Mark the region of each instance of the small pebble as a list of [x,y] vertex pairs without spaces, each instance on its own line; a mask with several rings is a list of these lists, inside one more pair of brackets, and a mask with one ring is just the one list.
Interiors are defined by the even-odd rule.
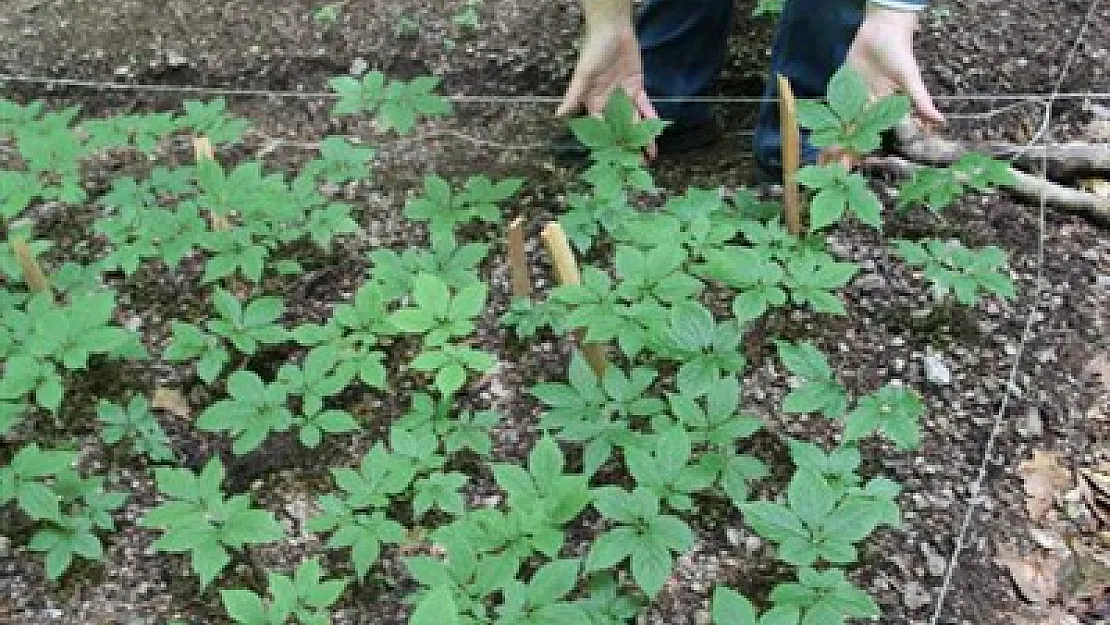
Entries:
[[931,383],[940,386],[948,386],[951,382],[951,372],[946,363],[938,356],[931,353],[925,356],[924,361],[925,377]]
[[1030,407],[1027,412],[1023,423],[1018,432],[1027,438],[1038,438],[1043,436],[1044,430],[1043,421],[1039,410],[1035,407]]
[[929,591],[917,581],[910,581],[903,586],[902,595],[904,605],[911,611],[915,611],[925,607],[932,603],[932,597]]
[[929,542],[921,542],[920,548],[926,560],[926,568],[930,576],[936,578],[943,577],[947,569],[947,560],[938,553]]

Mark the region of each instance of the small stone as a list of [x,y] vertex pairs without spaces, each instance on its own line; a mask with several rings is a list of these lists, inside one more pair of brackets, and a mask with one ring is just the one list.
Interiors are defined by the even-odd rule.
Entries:
[[867,274],[853,282],[859,289],[866,292],[874,292],[884,290],[887,286],[887,280],[882,276],[878,274]]
[[750,552],[754,553],[759,551],[762,547],[763,543],[761,539],[757,536],[749,536],[745,541],[745,549]]
[[1029,407],[1026,414],[1022,427],[1019,428],[1019,432],[1024,436],[1028,438],[1038,438],[1042,436],[1044,432],[1043,421],[1039,410],[1035,407]]
[[730,527],[726,529],[726,540],[730,546],[739,546],[742,541],[742,533],[736,528]]
[[189,61],[183,54],[175,50],[166,50],[166,65],[174,68],[188,66]]
[[0,536],[0,559],[7,558],[10,553],[10,539],[4,536]]
[[1046,364],[1058,361],[1055,347],[1051,347],[1039,351],[1035,354],[1037,359],[1041,364]]
[[940,386],[948,386],[951,382],[951,372],[944,360],[934,354],[931,353],[926,355],[923,362],[924,366],[926,379],[931,383]]
[[1096,280],[1096,285],[1100,288],[1107,290],[1110,290],[1110,275],[1099,275]]
[[364,58],[358,57],[353,60],[349,70],[349,73],[354,76],[362,76],[369,67],[369,63]]
[[945,575],[947,568],[947,562],[933,547],[929,542],[921,542],[920,548],[926,560],[926,568],[930,576],[938,578]]
[[917,581],[910,581],[903,586],[902,595],[904,605],[911,611],[916,611],[929,605],[932,603],[932,597],[928,590]]
[[1030,534],[1036,544],[1042,548],[1065,553],[1071,551],[1066,542],[1058,533],[1051,531],[1038,528],[1030,528]]

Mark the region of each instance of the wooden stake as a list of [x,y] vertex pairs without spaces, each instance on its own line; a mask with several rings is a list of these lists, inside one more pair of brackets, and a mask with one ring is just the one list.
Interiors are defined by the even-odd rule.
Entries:
[[21,237],[16,236],[11,239],[10,244],[20,266],[25,281],[31,293],[43,293],[49,290],[49,284],[42,268],[26,241]]
[[[205,137],[197,137],[193,139],[194,154],[195,158],[198,163],[205,159],[214,161],[216,160],[212,144],[209,138]],[[231,229],[231,225],[226,216],[210,214],[213,231],[225,231]]]
[[530,297],[532,293],[532,287],[529,274],[525,249],[525,241],[523,229],[524,220],[521,216],[511,222],[508,229],[507,248],[512,294],[516,297]]
[[800,236],[802,232],[802,202],[801,193],[796,178],[797,171],[800,167],[800,132],[797,120],[796,101],[793,91],[788,79],[780,74],[778,78],[781,144],[786,223],[788,231],[796,236]]
[[[551,256],[555,267],[556,275],[561,285],[576,285],[581,283],[581,279],[573,252],[563,230],[557,222],[552,222],[546,226],[542,232],[541,237]],[[599,378],[604,376],[607,366],[606,352],[604,344],[584,343],[584,335],[579,331],[576,335],[581,346],[583,353],[594,372]]]

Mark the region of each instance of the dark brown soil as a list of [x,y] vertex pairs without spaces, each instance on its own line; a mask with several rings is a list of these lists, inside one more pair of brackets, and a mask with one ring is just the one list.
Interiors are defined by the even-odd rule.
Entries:
[[[1082,218],[1049,211],[1046,223],[1045,292],[1034,302],[1039,224],[1036,208],[998,195],[963,200],[939,223],[915,214],[893,222],[886,236],[956,236],[969,245],[999,244],[1010,252],[1022,295],[1013,303],[988,302],[947,322],[920,313],[935,306],[921,281],[896,260],[878,237],[862,230],[843,231],[834,248],[866,269],[847,294],[851,315],[842,320],[796,312],[779,320],[784,332],[809,337],[831,356],[842,380],[857,393],[897,378],[924,393],[929,409],[924,447],[913,456],[878,448],[869,469],[904,483],[905,527],[869,542],[854,579],[883,605],[883,623],[906,625],[928,622],[941,582],[935,559],[950,555],[1030,311],[1035,317],[979,506],[940,623],[1010,624],[1024,605],[1008,576],[992,562],[1000,545],[1030,545],[1018,464],[1035,450],[1056,450],[1072,469],[1110,460],[1110,380],[1099,381],[1087,365],[1109,349],[1110,237]],[[461,2],[350,3],[330,28],[313,22],[310,0],[250,3],[215,0],[8,0],[0,19],[0,72],[145,83],[315,91],[358,59],[395,76],[442,75],[448,94],[557,96],[573,62],[574,4],[487,0],[478,32],[464,33],[448,19]],[[425,237],[399,216],[405,197],[426,173],[516,175],[530,180],[517,209],[529,218],[530,237],[559,211],[573,169],[551,161],[536,147],[555,131],[551,103],[460,104],[453,119],[432,124],[411,140],[376,135],[366,123],[330,120],[325,100],[234,97],[230,108],[257,124],[249,142],[219,157],[233,161],[257,153],[273,139],[303,144],[333,133],[360,135],[380,150],[373,183],[337,191],[358,205],[367,236],[337,251],[297,281],[273,287],[291,298],[291,319],[319,318],[328,303],[349,296],[365,274],[364,252],[373,247],[419,245]],[[90,468],[111,469],[117,486],[135,493],[119,518],[121,531],[106,538],[107,564],[80,568],[58,585],[45,582],[40,559],[23,549],[24,536],[0,544],[0,624],[154,624],[176,616],[195,623],[221,623],[218,597],[198,592],[183,560],[153,553],[153,535],[136,524],[156,498],[146,467],[104,454],[89,428],[73,427]],[[936,94],[1043,93],[1051,91],[1088,7],[1084,0],[966,0],[933,3],[921,39],[928,81]],[[402,375],[400,393],[355,398],[369,428],[314,455],[292,454],[280,443],[232,469],[234,486],[250,489],[297,537],[279,547],[254,549],[251,558],[263,567],[286,568],[308,554],[325,553],[320,538],[300,532],[318,491],[328,487],[326,467],[353,463],[407,405],[401,398],[420,382]],[[742,529],[736,512],[718,510],[695,519],[700,540],[649,614],[647,623],[704,625],[708,598],[718,582],[760,594],[777,578],[769,548]],[[520,460],[533,440],[536,404],[521,391],[536,382],[563,376],[567,349],[551,341],[519,345],[494,323],[507,303],[507,282],[499,249],[484,271],[493,286],[493,305],[478,339],[502,360],[502,371],[466,399],[476,407],[498,406],[509,415],[495,442],[499,459]],[[734,104],[719,111],[729,135],[715,148],[680,159],[663,159],[655,169],[663,188],[739,186],[752,181],[747,138],[755,108]],[[121,287],[121,308],[135,318],[152,348],[164,343],[168,318],[194,319],[205,310],[196,273],[152,271]],[[395,551],[389,551],[369,581],[344,595],[337,623],[385,625],[404,622],[401,601],[410,584]],[[829,430],[820,420],[786,417],[775,410],[789,385],[768,351],[752,354],[744,402],[776,432],[814,439]],[[739,4],[734,49],[718,90],[731,96],[760,93],[770,37],[769,22],[748,18],[751,2]],[[10,84],[5,95],[81,104],[88,115],[179,107],[182,96]],[[1062,89],[1068,91],[1110,92],[1110,6],[1101,7]],[[103,372],[81,400],[162,386],[194,386],[179,369],[161,366],[141,372]],[[1031,104],[985,120],[954,120],[956,134],[1027,140],[1039,122],[1039,111]],[[1062,101],[1054,128],[1058,139],[1085,138],[1099,99]],[[225,446],[180,422],[163,421],[189,462]],[[46,214],[39,227],[55,238],[86,226],[89,215]],[[952,370],[952,384],[938,387],[925,381],[922,362],[927,351],[937,352]],[[285,144],[265,157],[273,167],[294,168],[311,153]],[[95,163],[89,178],[100,185],[134,163]],[[942,102],[956,114],[980,113],[1011,102]],[[402,13],[420,19],[421,31],[401,36],[394,32]],[[548,274],[546,260],[533,246],[530,254],[542,287]],[[478,476],[474,499],[487,495],[488,476]],[[250,583],[249,568],[232,573],[231,583]],[[190,397],[196,407],[211,399],[198,386]],[[783,457],[769,441],[764,458]]]

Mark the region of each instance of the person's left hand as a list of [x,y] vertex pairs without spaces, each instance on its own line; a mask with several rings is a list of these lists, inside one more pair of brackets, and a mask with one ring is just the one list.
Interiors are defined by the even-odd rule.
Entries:
[[[878,99],[902,91],[911,99],[914,110],[914,122],[928,129],[945,123],[944,116],[936,107],[924,83],[919,64],[915,55],[913,43],[918,17],[916,12],[885,8],[869,3],[866,16],[848,53],[847,64],[862,76],[869,88],[872,99]],[[856,164],[852,155],[834,147],[822,153],[819,160],[823,163],[840,161],[849,169]]]
[[873,98],[881,98],[900,91],[906,93],[912,101],[915,115],[922,123],[939,125],[944,123],[944,116],[936,107],[924,83],[913,45],[918,16],[917,12],[891,9],[869,3],[866,16],[848,53],[847,63],[862,76],[869,86]]

